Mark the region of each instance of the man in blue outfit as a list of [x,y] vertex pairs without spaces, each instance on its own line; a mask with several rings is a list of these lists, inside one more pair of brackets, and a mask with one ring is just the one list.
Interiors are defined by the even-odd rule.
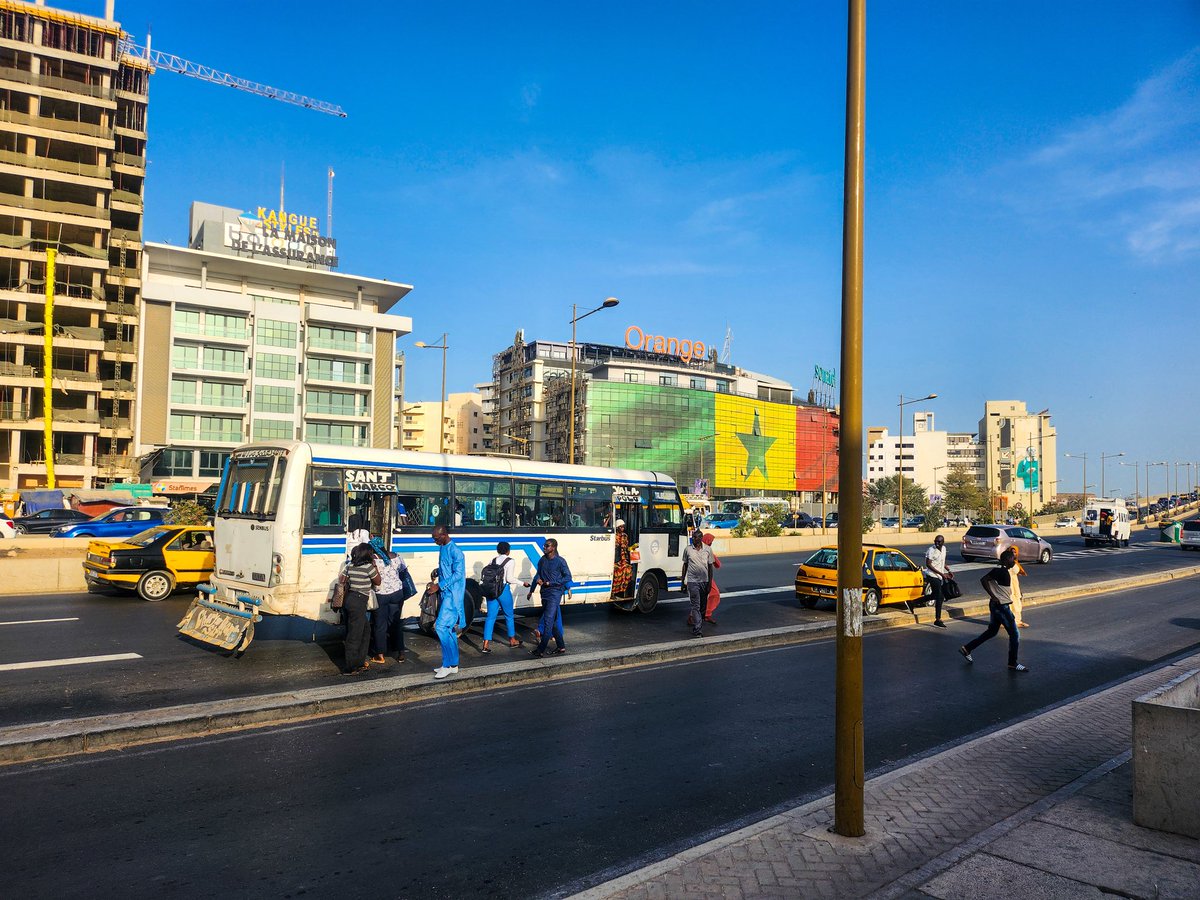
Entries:
[[465,561],[461,550],[451,540],[449,531],[445,526],[437,525],[432,532],[432,538],[439,547],[438,581],[441,594],[441,603],[434,627],[442,647],[442,666],[435,670],[434,679],[441,679],[458,672],[459,655],[457,630],[465,628]]
[[558,555],[557,540],[546,539],[544,553],[538,563],[536,575],[530,586],[530,597],[540,586],[543,608],[539,628],[540,636],[538,644],[531,654],[535,658],[543,657],[552,633],[556,644],[556,653],[561,654],[565,652],[560,606],[564,593],[569,596],[572,576],[566,561]]

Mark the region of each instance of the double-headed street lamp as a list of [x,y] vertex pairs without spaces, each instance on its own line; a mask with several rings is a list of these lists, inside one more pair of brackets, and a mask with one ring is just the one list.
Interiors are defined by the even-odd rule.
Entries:
[[714,441],[714,469],[715,467],[715,439],[719,436],[717,432],[696,437],[700,452],[700,481],[704,484],[705,490],[705,497],[709,496],[705,474],[705,459],[704,442],[710,440]]
[[[1146,473],[1147,495],[1148,504],[1150,499],[1149,476],[1149,468],[1159,466],[1166,467],[1170,464],[1166,461],[1159,461],[1157,462],[1150,462],[1146,463]],[[1169,469],[1165,469],[1165,474],[1164,497],[1170,494],[1170,474]]]
[[1141,522],[1140,504],[1139,461],[1133,462],[1122,462],[1118,464],[1125,467],[1133,467],[1135,471],[1135,521]]
[[1107,498],[1105,491],[1105,461],[1110,458],[1124,457],[1124,452],[1112,454],[1106,454],[1102,452],[1101,455],[1101,498]]
[[[923,402],[927,400],[937,399],[938,394],[931,393],[921,398],[905,398],[901,393],[898,404],[900,413],[899,432],[897,451],[898,461],[897,460],[898,476],[897,486],[898,490],[898,532],[902,531],[904,522],[903,505],[903,452],[904,406],[907,404]],[[914,459],[915,457],[915,445],[914,447]]]
[[578,321],[603,309],[614,307],[620,303],[616,297],[609,297],[599,306],[580,315],[577,309],[577,304],[572,304],[572,317],[571,321],[572,329],[571,350],[572,360],[570,394],[569,462],[572,466],[575,461],[575,420],[576,398],[576,366],[577,360],[576,327]]
[[440,452],[445,454],[445,414],[446,392],[446,370],[448,343],[448,333],[443,333],[440,343],[434,344],[423,342],[416,342],[414,346],[424,349],[441,349],[442,355],[441,396],[439,428],[440,435],[439,442]]

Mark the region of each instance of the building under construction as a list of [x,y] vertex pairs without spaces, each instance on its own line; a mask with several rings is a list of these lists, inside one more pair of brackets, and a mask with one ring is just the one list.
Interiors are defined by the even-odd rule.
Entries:
[[[140,286],[149,62],[120,52],[122,32],[109,1],[104,18],[68,13],[37,4],[0,0],[0,487],[27,488],[46,485],[45,390],[50,376],[53,430],[52,449],[56,482],[63,487],[88,487],[129,476]],[[52,290],[51,359],[46,359],[47,296]]]

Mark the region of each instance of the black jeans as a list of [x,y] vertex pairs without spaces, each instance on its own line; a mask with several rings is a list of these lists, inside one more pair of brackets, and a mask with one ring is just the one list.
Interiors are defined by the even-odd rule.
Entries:
[[1012,667],[1017,665],[1019,642],[1019,632],[1011,608],[1011,604],[1002,604],[991,598],[989,605],[990,618],[988,627],[982,634],[965,645],[967,652],[971,653],[974,649],[997,635],[1002,624],[1009,636],[1008,666]]
[[942,617],[942,606],[945,598],[944,591],[944,582],[942,578],[938,577],[934,577],[927,574],[924,577],[926,582],[931,588],[931,593],[935,606],[935,620],[940,621]]
[[345,659],[346,671],[353,671],[366,665],[369,637],[369,627],[368,598],[366,594],[347,590],[344,602],[344,610],[346,622]]
[[372,619],[372,652],[376,655],[385,655],[388,650],[389,630],[395,625],[398,654],[403,655],[405,651],[403,628],[401,613],[403,590],[390,594],[377,594],[378,609],[374,611]]

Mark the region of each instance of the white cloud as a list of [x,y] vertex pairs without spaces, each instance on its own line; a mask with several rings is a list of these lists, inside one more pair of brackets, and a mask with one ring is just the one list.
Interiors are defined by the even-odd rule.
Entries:
[[1200,250],[1197,234],[1200,227],[1200,51],[1199,47],[1138,86],[1129,99],[1114,110],[1066,128],[1043,147],[997,174],[1022,187],[1009,193],[1008,200],[1024,213],[1037,217],[1055,215],[1065,224],[1122,241],[1132,254],[1153,263],[1193,256]]

